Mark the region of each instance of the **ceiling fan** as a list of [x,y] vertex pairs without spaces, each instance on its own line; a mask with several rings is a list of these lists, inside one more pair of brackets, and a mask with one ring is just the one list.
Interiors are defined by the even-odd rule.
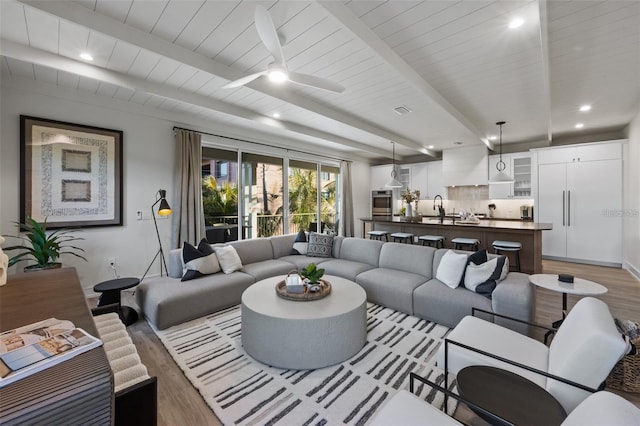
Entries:
[[255,23],[258,34],[262,42],[270,53],[274,58],[276,62],[269,64],[266,70],[246,76],[227,84],[222,88],[235,88],[247,84],[256,79],[262,76],[266,76],[272,81],[276,83],[282,83],[286,81],[302,85],[339,93],[343,92],[345,88],[339,84],[317,76],[289,71],[284,56],[281,44],[275,27],[268,10],[261,6],[257,6],[255,12]]

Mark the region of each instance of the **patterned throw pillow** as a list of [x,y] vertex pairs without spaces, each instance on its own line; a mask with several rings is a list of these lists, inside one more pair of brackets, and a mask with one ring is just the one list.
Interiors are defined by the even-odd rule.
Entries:
[[328,258],[332,257],[333,236],[325,234],[321,234],[313,232],[309,232],[309,240],[307,252],[307,256],[312,257],[319,257]]
[[220,271],[220,266],[214,250],[208,243],[206,239],[202,239],[197,248],[187,242],[184,242],[182,251],[184,268],[184,272],[181,281],[185,281],[201,277],[205,275],[216,273]]
[[470,290],[490,298],[497,285],[503,278],[505,267],[508,272],[508,261],[505,255],[501,255],[493,258],[481,264],[476,264],[472,262],[466,267],[464,282],[464,286]]
[[293,244],[293,247],[290,254],[293,255],[303,255],[307,254],[309,244],[304,229],[301,229],[297,235],[295,240]]

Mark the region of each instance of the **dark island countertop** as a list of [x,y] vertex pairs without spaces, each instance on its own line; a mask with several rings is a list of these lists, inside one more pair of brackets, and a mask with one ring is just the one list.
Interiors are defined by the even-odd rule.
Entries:
[[437,217],[423,217],[419,220],[408,220],[404,217],[398,216],[390,217],[383,216],[372,218],[373,217],[360,218],[364,222],[389,223],[395,223],[408,225],[427,226],[435,225],[440,226],[455,226],[466,227],[487,228],[511,230],[552,230],[552,223],[537,223],[529,221],[506,220],[484,219],[480,219],[480,222],[476,224],[462,222],[458,219],[453,222],[451,218],[445,218],[442,224]]

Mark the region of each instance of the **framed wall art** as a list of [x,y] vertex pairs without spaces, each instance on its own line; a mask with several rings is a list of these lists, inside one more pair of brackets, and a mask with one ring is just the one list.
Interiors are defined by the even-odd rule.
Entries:
[[122,226],[122,153],[123,131],[100,128],[20,115],[21,155],[21,204],[20,219],[23,223],[27,215],[39,222],[47,221],[47,228],[106,226]]

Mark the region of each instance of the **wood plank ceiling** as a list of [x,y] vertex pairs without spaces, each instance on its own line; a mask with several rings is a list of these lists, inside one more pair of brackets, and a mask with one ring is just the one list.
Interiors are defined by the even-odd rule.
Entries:
[[[393,140],[400,156],[435,155],[459,141],[466,145],[483,144],[494,147],[486,138],[496,133],[495,121],[505,120],[504,143],[542,141],[549,145],[555,136],[623,128],[637,114],[640,103],[640,1],[597,1],[515,0],[503,1],[319,1],[88,0],[66,1],[2,0],[1,7],[0,51],[3,85],[33,81],[138,106],[194,117],[197,122],[207,121],[209,130],[232,134],[264,135],[290,143],[364,158],[389,157]],[[293,84],[274,86],[263,77],[235,90],[221,87],[230,81],[265,69],[273,60],[257,34],[254,24],[254,11],[257,4],[267,7],[283,43],[288,69],[332,80],[347,88],[341,94]],[[515,18],[523,18],[522,27],[510,30],[509,23]],[[405,105],[411,112],[400,116],[392,109]],[[78,56],[87,51],[95,58],[90,64]],[[577,111],[583,103],[593,106],[588,113]],[[575,129],[576,122],[584,122],[583,129]]]

